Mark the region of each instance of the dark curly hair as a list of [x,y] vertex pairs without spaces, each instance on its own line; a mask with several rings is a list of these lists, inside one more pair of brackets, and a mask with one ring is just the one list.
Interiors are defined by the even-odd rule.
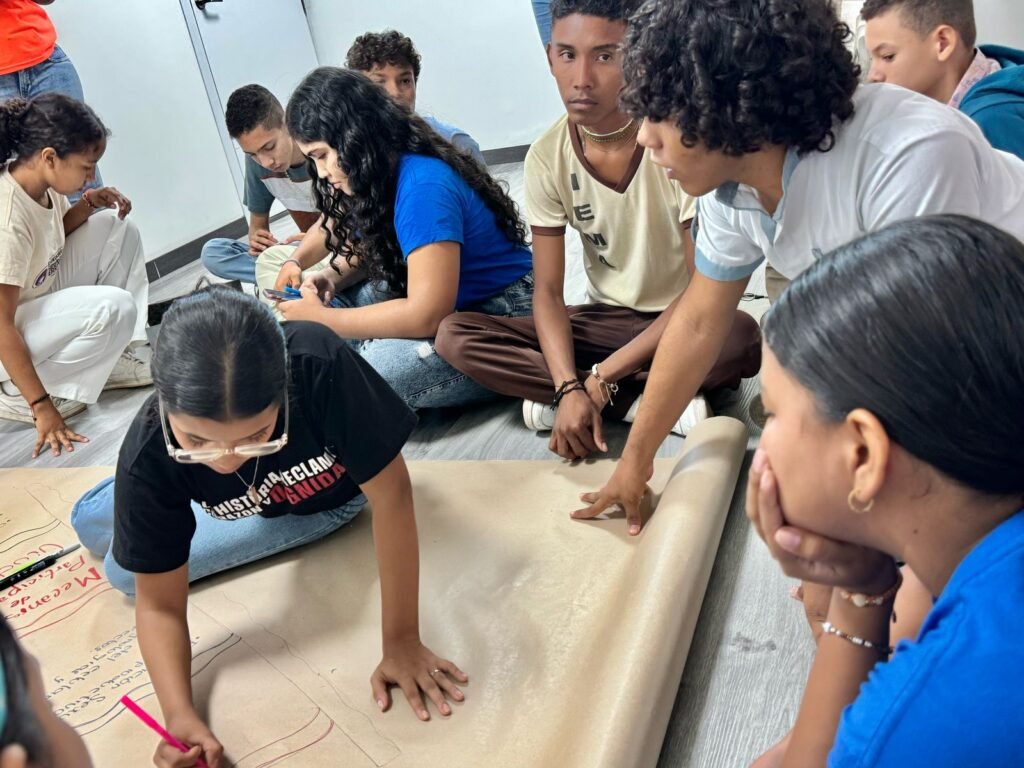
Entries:
[[374,68],[388,65],[399,66],[410,66],[417,81],[421,70],[421,58],[410,38],[395,30],[387,30],[380,33],[366,33],[356,38],[346,55],[345,66],[363,72],[369,72]]
[[596,17],[614,21],[628,21],[632,13],[636,10],[639,0],[553,0],[550,4],[551,22],[576,14]]
[[319,179],[310,161],[317,207],[325,214],[323,225],[330,251],[345,258],[350,265],[357,261],[371,279],[384,280],[393,291],[405,296],[408,276],[394,225],[394,209],[397,181],[397,164],[401,154],[408,153],[437,158],[451,166],[480,197],[495,217],[497,226],[511,243],[526,245],[526,231],[517,208],[504,187],[487,173],[486,169],[436,134],[420,117],[394,101],[359,71],[323,66],[310,73],[293,93],[286,110],[287,127],[294,138],[307,143],[322,141],[337,151],[339,165],[348,178],[352,196],[332,187],[325,179]]
[[40,95],[31,99],[15,98],[0,102],[0,167],[11,158],[21,159],[28,158],[45,148],[50,147],[54,149],[58,157],[63,158],[69,154],[85,152],[100,144],[111,134],[91,108],[73,98],[63,94],[52,92]]
[[803,153],[832,148],[835,126],[854,115],[853,95],[861,74],[845,44],[851,31],[839,21],[829,0],[649,0],[631,20],[623,66],[626,82],[621,101],[630,115],[658,120],[672,119],[680,128],[685,146],[701,145],[735,156],[756,151],[768,144],[791,146]]
[[259,126],[273,129],[282,126],[284,121],[284,110],[277,98],[266,88],[256,83],[239,87],[229,96],[225,112],[225,122],[229,134],[234,140]]

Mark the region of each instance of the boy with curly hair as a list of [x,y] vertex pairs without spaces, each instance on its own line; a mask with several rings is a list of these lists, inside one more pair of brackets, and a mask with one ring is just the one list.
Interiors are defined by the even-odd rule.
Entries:
[[[396,101],[415,111],[417,87],[421,70],[421,57],[410,38],[395,30],[387,30],[380,33],[369,32],[357,37],[346,55],[345,66],[363,73],[382,88]],[[468,152],[480,163],[484,163],[479,145],[465,130],[423,114],[424,119],[433,130],[459,149]]]
[[887,82],[919,92],[960,110],[976,122],[994,147],[1024,157],[1024,51],[993,45],[976,46],[976,27],[972,0],[867,0],[862,8],[867,46],[872,58],[869,79],[873,82]]
[[[639,403],[658,341],[688,282],[693,248],[687,253],[696,200],[672,183],[636,139],[641,122],[622,111],[618,101],[623,84],[621,47],[635,0],[556,0],[550,4],[553,27],[547,58],[567,112],[532,145],[525,160],[526,211],[532,234],[535,282],[533,316],[508,318],[461,312],[443,320],[437,338],[437,351],[456,368],[495,392],[523,399],[523,417],[527,428],[552,432],[548,447],[566,460],[580,459],[607,448],[602,435],[604,420],[632,420]],[[702,380],[702,389],[734,388],[760,368],[760,335],[753,317],[734,308],[727,340],[713,370]],[[566,307],[564,292],[567,227],[580,233],[587,284],[587,303]],[[682,435],[709,415],[705,397],[697,394],[671,428]]]
[[714,362],[731,326],[733,313],[751,275],[764,260],[790,280],[812,264],[819,255],[898,219],[940,213],[959,213],[979,218],[1024,239],[1024,161],[993,149],[972,120],[931,99],[885,83],[858,87],[858,70],[844,44],[850,33],[827,0],[652,0],[633,18],[626,47],[624,105],[631,115],[646,118],[639,139],[685,192],[700,197],[696,239],[696,272],[662,336],[641,407],[618,466],[607,484],[577,516],[589,519],[617,502],[624,506],[633,529],[640,530],[639,504],[656,450]]

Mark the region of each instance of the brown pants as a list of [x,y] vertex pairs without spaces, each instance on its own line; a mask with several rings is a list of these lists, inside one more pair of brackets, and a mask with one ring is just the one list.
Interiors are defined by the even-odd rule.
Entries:
[[[533,317],[498,317],[475,313],[453,313],[442,322],[435,341],[436,352],[455,368],[489,389],[504,395],[548,403],[554,394],[554,385],[542,353]],[[644,313],[626,308],[600,304],[568,307],[578,377],[582,380],[588,375],[590,368],[630,342],[656,320],[660,313]],[[737,388],[742,378],[756,376],[761,364],[760,332],[755,319],[737,309],[731,332],[715,365],[704,381],[702,389]],[[606,411],[609,418],[621,419],[642,392],[649,374],[649,360],[640,370],[620,380],[618,394]]]

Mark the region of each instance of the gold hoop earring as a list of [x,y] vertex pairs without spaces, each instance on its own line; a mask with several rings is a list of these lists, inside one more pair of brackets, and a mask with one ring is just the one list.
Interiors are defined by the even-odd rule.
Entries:
[[855,514],[866,514],[872,510],[874,503],[874,498],[870,499],[865,506],[858,506],[859,502],[856,496],[856,489],[852,489],[848,497],[848,506]]

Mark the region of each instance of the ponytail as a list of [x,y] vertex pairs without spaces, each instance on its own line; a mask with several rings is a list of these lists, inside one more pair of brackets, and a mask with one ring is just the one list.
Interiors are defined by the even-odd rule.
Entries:
[[30,108],[30,102],[22,98],[15,98],[5,101],[0,101],[0,164],[19,154],[18,150],[22,142],[24,119]]

